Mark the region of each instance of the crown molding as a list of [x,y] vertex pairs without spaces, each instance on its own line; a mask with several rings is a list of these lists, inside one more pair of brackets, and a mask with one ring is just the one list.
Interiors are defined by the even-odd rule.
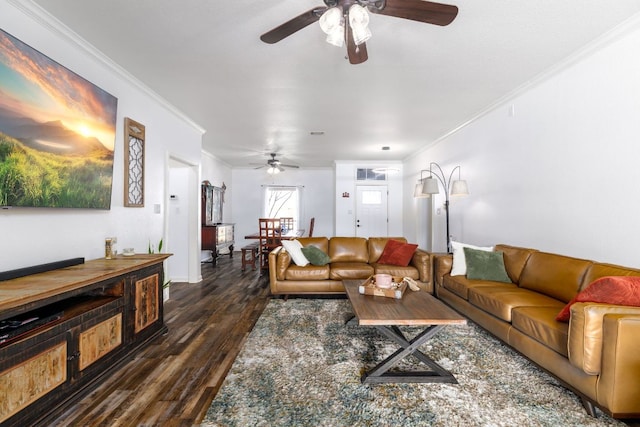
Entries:
[[191,119],[184,113],[150,88],[138,79],[75,32],[40,6],[31,0],[7,0],[7,2],[40,25],[69,42],[92,57],[111,71],[140,90],[170,112],[200,133],[203,134],[207,131]]

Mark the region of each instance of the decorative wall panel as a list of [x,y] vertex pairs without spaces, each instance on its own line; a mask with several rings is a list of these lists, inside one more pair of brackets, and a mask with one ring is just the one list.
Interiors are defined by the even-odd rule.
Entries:
[[129,118],[125,118],[125,148],[124,152],[125,166],[125,175],[124,184],[125,188],[124,195],[124,206],[131,207],[144,207],[144,170],[145,164],[144,160],[145,144],[145,126]]

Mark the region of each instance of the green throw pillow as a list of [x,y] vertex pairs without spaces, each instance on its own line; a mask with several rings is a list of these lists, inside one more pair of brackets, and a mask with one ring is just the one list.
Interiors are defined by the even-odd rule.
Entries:
[[497,251],[485,251],[464,247],[464,251],[467,271],[466,274],[467,279],[483,280],[512,283],[506,271],[503,256],[503,252]]
[[321,266],[327,265],[330,261],[329,256],[320,249],[315,246],[311,246],[303,247],[301,250],[304,255],[307,259],[312,265]]

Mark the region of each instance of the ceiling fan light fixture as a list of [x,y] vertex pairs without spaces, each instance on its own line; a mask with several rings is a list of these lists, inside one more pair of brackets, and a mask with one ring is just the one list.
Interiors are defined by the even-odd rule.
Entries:
[[271,166],[267,169],[267,173],[271,175],[274,175],[280,173],[280,168],[279,168],[275,166]]
[[349,23],[352,29],[354,43],[358,46],[370,39],[372,34],[368,26],[369,22],[369,15],[365,8],[357,4],[353,4],[349,9]]
[[319,20],[319,24],[323,32],[327,33],[326,41],[334,46],[341,47],[344,45],[344,21],[343,12],[341,7],[331,7],[325,11]]

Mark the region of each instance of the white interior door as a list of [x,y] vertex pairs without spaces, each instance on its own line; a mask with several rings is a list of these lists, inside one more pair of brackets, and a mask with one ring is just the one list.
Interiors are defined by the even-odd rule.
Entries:
[[370,237],[387,236],[388,228],[387,185],[383,186],[356,186],[356,236],[361,237]]

